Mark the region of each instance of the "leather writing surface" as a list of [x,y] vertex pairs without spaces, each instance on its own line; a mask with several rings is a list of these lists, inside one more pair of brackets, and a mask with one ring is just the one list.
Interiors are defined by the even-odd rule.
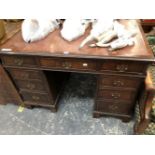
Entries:
[[82,41],[89,33],[90,29],[87,30],[84,36],[81,37],[74,41],[70,42],[67,41],[62,38],[60,34],[60,30],[57,30],[50,34],[44,39],[40,41],[32,43],[29,44],[24,42],[21,35],[21,32],[18,33],[7,42],[0,47],[3,48],[8,48],[12,49],[13,52],[22,53],[26,52],[26,53],[46,55],[46,54],[55,55],[63,55],[65,51],[69,51],[68,56],[70,55],[83,56],[97,56],[102,57],[107,56],[124,57],[145,58],[153,58],[153,54],[151,50],[149,49],[147,44],[143,33],[137,21],[138,20],[120,20],[121,23],[125,25],[125,26],[129,31],[134,30],[138,33],[137,34],[134,38],[135,42],[135,45],[130,47],[126,47],[122,49],[118,50],[114,52],[110,52],[105,48],[91,48],[86,45],[81,49],[79,49],[79,46]]

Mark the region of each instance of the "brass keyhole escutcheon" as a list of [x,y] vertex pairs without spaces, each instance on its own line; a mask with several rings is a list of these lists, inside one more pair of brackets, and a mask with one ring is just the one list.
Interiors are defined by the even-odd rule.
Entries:
[[119,97],[121,96],[120,93],[112,93],[111,96],[115,99],[121,98]]
[[117,80],[116,79],[113,83],[114,86],[119,86],[117,87],[124,86],[124,82]]
[[23,63],[23,59],[18,58],[17,57],[14,61],[15,64],[19,66],[21,66]]
[[117,65],[116,68],[118,71],[123,72],[127,71],[128,69],[128,65],[126,65],[120,64],[122,65]]
[[68,69],[72,67],[72,64],[68,62],[65,62],[61,65],[65,68]]
[[28,85],[27,83],[27,88],[30,89],[34,89],[35,87],[35,85],[31,83],[29,83]]
[[35,100],[39,100],[41,98],[38,96],[32,96],[32,99]]
[[114,105],[110,105],[109,108],[111,110],[116,111],[118,108],[118,106]]

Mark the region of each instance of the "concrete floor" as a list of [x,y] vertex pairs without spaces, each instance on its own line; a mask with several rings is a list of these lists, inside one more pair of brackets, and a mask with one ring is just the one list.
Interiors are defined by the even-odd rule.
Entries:
[[118,119],[107,117],[103,117],[99,119],[92,118],[92,114],[94,99],[93,100],[94,93],[94,89],[96,84],[95,81],[96,81],[95,76],[92,76],[84,74],[71,74],[71,77],[67,84],[64,92],[61,97],[59,104],[59,108],[57,113],[51,113],[50,110],[42,108],[35,108],[31,110],[26,108],[25,107],[23,112],[18,112],[18,106],[12,104],[4,105],[0,105],[0,134],[4,134],[23,135],[39,135],[44,134],[67,135],[71,134],[72,135],[94,135],[117,134],[133,134],[133,127],[134,121],[127,123],[122,123],[122,121]]

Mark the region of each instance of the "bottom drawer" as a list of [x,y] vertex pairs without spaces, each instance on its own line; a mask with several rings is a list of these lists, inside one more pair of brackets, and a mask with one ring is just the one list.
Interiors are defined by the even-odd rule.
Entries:
[[96,101],[96,105],[95,107],[96,109],[94,110],[101,112],[110,113],[112,114],[129,115],[133,112],[134,104],[130,103],[119,102],[113,101],[114,102],[105,101],[101,100],[103,101]]
[[24,101],[36,103],[45,104],[49,104],[50,103],[51,105],[52,101],[51,99],[50,101],[50,98],[48,94],[42,93],[35,93],[23,91],[22,90],[21,95]]

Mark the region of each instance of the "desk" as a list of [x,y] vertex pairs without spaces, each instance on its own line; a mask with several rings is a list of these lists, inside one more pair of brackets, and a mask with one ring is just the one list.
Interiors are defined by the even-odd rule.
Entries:
[[[82,49],[78,49],[81,42],[88,34],[90,30],[88,30],[85,35],[74,41],[68,42],[62,39],[60,35],[60,30],[56,30],[43,40],[35,43],[27,44],[22,39],[21,32],[20,32],[13,36],[10,40],[3,44],[0,48],[11,49],[12,51],[1,50],[0,55],[3,66],[9,75],[25,105],[36,105],[48,107],[53,111],[57,111],[58,99],[62,89],[61,88],[63,80],[66,75],[65,72],[74,72],[96,74],[97,76],[97,83],[96,94],[93,112],[93,117],[99,117],[103,115],[119,117],[124,121],[129,121],[132,117],[134,107],[142,85],[143,85],[146,74],[147,66],[155,60],[152,52],[149,48],[144,37],[142,30],[139,24],[136,20],[121,20],[128,30],[134,29],[138,32],[135,38],[135,46],[122,49],[115,52],[110,52],[106,49],[102,48],[90,48],[86,46]],[[47,74],[51,74],[49,79]],[[60,71],[58,72],[49,72],[51,71]]]

